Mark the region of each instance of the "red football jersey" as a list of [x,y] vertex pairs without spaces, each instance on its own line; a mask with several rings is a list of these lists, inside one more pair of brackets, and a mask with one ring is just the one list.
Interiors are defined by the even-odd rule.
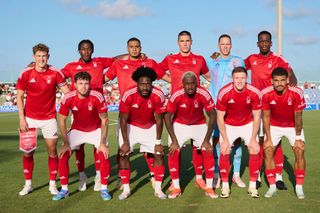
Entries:
[[154,113],[163,114],[166,110],[165,105],[165,98],[163,92],[157,88],[153,87],[151,95],[147,98],[144,98],[138,93],[137,86],[133,86],[126,91],[123,95],[120,104],[119,109],[120,113],[129,113],[128,124],[129,124],[145,129],[149,128],[155,124],[155,120]]
[[168,102],[167,111],[173,113],[174,113],[173,122],[189,125],[195,125],[202,124],[206,123],[206,119],[203,110],[207,111],[214,110],[215,106],[214,102],[209,92],[204,88],[198,85],[195,96],[192,98],[185,94],[184,89],[181,87],[174,93],[171,96]]
[[170,71],[171,79],[171,94],[172,94],[178,90],[178,88],[182,86],[182,77],[185,72],[190,71],[194,72],[196,75],[198,79],[198,83],[200,86],[200,75],[205,74],[209,71],[204,58],[202,56],[191,53],[187,56],[183,56],[179,53],[167,56],[159,65],[164,69],[162,70],[168,70]]
[[271,110],[270,119],[270,123],[272,126],[287,127],[295,127],[295,119],[294,112],[303,110],[306,106],[305,100],[303,95],[303,91],[298,87],[290,87],[288,86],[286,91],[283,95],[278,95],[272,85],[262,91],[262,110]]
[[108,111],[108,108],[106,104],[102,94],[97,91],[91,90],[88,97],[81,99],[77,96],[77,91],[72,91],[66,94],[62,100],[59,112],[61,115],[68,116],[70,109],[74,119],[72,124],[71,129],[74,129],[86,132],[90,132],[95,130],[101,126],[101,120],[98,113],[104,113]]
[[56,90],[57,86],[61,87],[65,85],[66,83],[64,76],[60,71],[52,66],[49,66],[47,70],[43,72],[39,72],[34,69],[36,68],[27,68],[23,70],[18,79],[17,85],[17,89],[21,90],[26,92],[25,112],[25,116],[34,119],[40,120],[44,120],[51,119],[56,117]]
[[120,94],[122,96],[123,94],[129,87],[136,86],[136,82],[131,78],[132,74],[136,71],[136,69],[142,66],[144,66],[152,68],[157,74],[158,78],[160,78],[164,75],[164,71],[160,67],[155,61],[151,59],[146,58],[144,59],[132,60],[128,59],[124,60],[118,60],[114,62],[107,72],[106,75],[110,80],[112,80],[117,77],[118,78],[118,82]]
[[234,88],[233,83],[229,83],[220,90],[218,94],[217,106],[217,110],[226,112],[224,119],[226,124],[234,126],[241,126],[250,123],[253,119],[252,111],[261,109],[261,95],[259,90],[248,83],[242,92],[237,92]]
[[110,67],[114,60],[113,58],[102,57],[98,57],[96,58],[92,58],[92,61],[88,63],[83,62],[80,58],[78,61],[77,61],[69,63],[61,70],[65,76],[66,78],[70,78],[71,80],[70,90],[75,90],[74,83],[74,76],[79,72],[84,71],[88,72],[91,76],[90,88],[94,90],[96,90],[102,93],[103,92],[104,76],[104,70],[109,67]]
[[260,54],[253,54],[249,56],[244,60],[246,68],[246,69],[251,70],[251,84],[255,87],[261,90],[272,85],[271,80],[272,79],[271,74],[274,69],[278,67],[282,67],[288,71],[290,66],[286,60],[282,57],[272,52],[266,56],[264,56]]

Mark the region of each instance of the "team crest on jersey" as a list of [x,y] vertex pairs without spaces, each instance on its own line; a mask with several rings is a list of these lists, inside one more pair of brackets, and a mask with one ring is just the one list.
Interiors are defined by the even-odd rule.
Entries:
[[268,66],[269,69],[271,69],[273,64],[272,65],[272,61],[269,61]]
[[194,107],[197,108],[199,107],[199,105],[196,99],[194,102]]
[[51,84],[51,77],[49,75],[47,78],[47,84]]
[[251,103],[251,100],[249,96],[247,96],[246,103],[249,104]]
[[292,105],[292,100],[289,96],[288,101],[288,105]]
[[97,63],[95,61],[93,64],[94,67],[97,67]]
[[196,59],[194,58],[193,57],[192,64],[196,64]]
[[92,111],[92,105],[90,101],[88,104],[88,110],[91,111]]
[[148,104],[148,108],[152,108],[152,103],[149,99]]

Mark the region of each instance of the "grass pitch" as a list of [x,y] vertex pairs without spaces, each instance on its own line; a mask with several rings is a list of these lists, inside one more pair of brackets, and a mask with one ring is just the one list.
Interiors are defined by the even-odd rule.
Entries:
[[[109,189],[113,197],[112,201],[102,201],[99,192],[93,192],[94,176],[93,147],[86,144],[86,172],[89,178],[88,190],[84,192],[77,191],[78,179],[74,156],[70,160],[70,197],[61,201],[52,201],[52,196],[48,191],[47,155],[44,143],[40,136],[38,140],[38,147],[35,154],[35,167],[33,177],[33,186],[34,190],[31,194],[22,197],[18,195],[24,183],[22,168],[22,153],[18,148],[18,113],[0,113],[0,207],[0,212],[99,212],[103,211],[114,212],[206,212],[274,212],[320,212],[320,160],[319,156],[320,150],[319,143],[320,131],[320,111],[304,111],[304,129],[306,137],[306,155],[307,170],[304,188],[306,200],[297,200],[294,191],[294,181],[293,166],[294,156],[288,142],[284,139],[283,146],[285,155],[284,172],[283,176],[288,189],[287,191],[279,191],[276,197],[269,199],[262,197],[268,189],[264,176],[262,186],[259,190],[261,198],[257,199],[250,198],[247,194],[247,189],[241,189],[231,184],[231,197],[227,199],[220,198],[213,200],[205,196],[203,191],[195,186],[194,172],[191,163],[191,150],[189,144],[182,153],[181,184],[183,191],[182,197],[172,200],[160,200],[154,197],[152,188],[149,180],[147,166],[142,155],[138,153],[137,147],[131,158],[131,186],[132,194],[126,201],[120,201],[116,198],[121,193],[116,186],[117,175],[116,156],[117,145],[116,143],[117,113],[110,113],[109,143],[111,151],[110,158],[112,166]],[[248,184],[247,152],[244,150],[241,173],[244,181]],[[167,168],[163,185],[167,195],[170,180]],[[163,138],[166,142],[167,134],[164,130]],[[167,159],[165,161],[167,167]]]

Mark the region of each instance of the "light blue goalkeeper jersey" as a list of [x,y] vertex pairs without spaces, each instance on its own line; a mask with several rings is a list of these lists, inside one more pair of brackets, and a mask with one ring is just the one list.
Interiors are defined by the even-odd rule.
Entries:
[[210,88],[210,92],[216,104],[217,102],[217,98],[219,90],[224,86],[232,81],[232,71],[235,67],[239,67],[240,66],[245,67],[244,60],[240,57],[231,55],[228,59],[224,59],[220,56],[213,60],[210,56],[206,61],[207,65],[208,66],[211,78]]

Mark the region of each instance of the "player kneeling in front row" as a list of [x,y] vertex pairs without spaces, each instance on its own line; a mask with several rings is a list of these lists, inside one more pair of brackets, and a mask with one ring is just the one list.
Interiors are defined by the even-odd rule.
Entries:
[[[206,180],[206,190],[205,194],[211,198],[218,198],[212,187],[214,172],[214,160],[211,136],[213,131],[215,120],[215,104],[209,92],[204,88],[197,85],[198,80],[195,74],[191,71],[185,73],[182,78],[183,87],[179,88],[175,93],[173,93],[168,103],[167,112],[165,115],[165,123],[170,136],[168,142],[169,148],[168,167],[169,165],[170,174],[174,188],[169,197],[172,199],[180,196],[181,192],[179,180],[180,166],[179,162],[180,158],[180,149],[187,140],[192,139],[193,141],[193,145],[200,149],[204,160],[204,165]],[[205,110],[209,118],[208,125],[207,125],[203,110]]]
[[[82,144],[86,143],[94,145],[97,149],[100,161],[101,183],[101,196],[103,200],[110,200],[111,198],[107,189],[109,173],[110,173],[110,163],[108,158],[109,152],[107,142],[108,125],[107,106],[105,100],[102,94],[89,88],[91,77],[87,72],[78,72],[74,78],[76,90],[68,93],[63,97],[59,113],[58,123],[64,144],[61,148],[60,153],[59,168],[58,168],[62,190],[57,195],[53,197],[53,200],[60,200],[67,197],[69,193],[68,188],[69,165],[68,162],[73,150],[77,149]],[[71,130],[67,132],[66,122],[70,109],[72,113],[74,120],[72,124]]]
[[305,197],[302,186],[304,181],[305,173],[305,169],[304,146],[305,140],[302,125],[302,111],[306,106],[302,90],[296,86],[292,87],[288,86],[289,81],[288,76],[288,72],[282,68],[275,68],[272,73],[272,82],[273,86],[268,87],[262,91],[262,100],[263,120],[266,136],[266,140],[264,144],[265,162],[265,168],[267,179],[269,183],[269,189],[265,195],[266,199],[276,195],[275,174],[274,151],[283,136],[287,138],[294,151],[295,158],[294,171],[296,178],[296,184],[295,188],[296,194],[299,199],[304,199]]
[[140,144],[140,152],[150,153],[154,154],[154,166],[155,190],[154,195],[160,199],[164,199],[168,196],[162,192],[161,186],[164,174],[164,165],[163,161],[164,155],[163,147],[161,144],[161,138],[163,127],[163,115],[166,111],[165,106],[165,97],[162,91],[152,86],[152,82],[157,79],[157,75],[153,69],[146,67],[139,67],[132,75],[132,79],[138,84],[130,88],[123,94],[119,107],[120,115],[119,149],[119,176],[123,185],[123,192],[118,196],[119,200],[125,200],[131,193],[129,184],[130,180],[130,165],[129,158],[135,144]]
[[256,181],[258,177],[259,169],[259,147],[257,135],[259,129],[260,123],[261,106],[260,91],[254,87],[247,83],[247,71],[242,67],[235,67],[232,72],[232,78],[233,82],[226,85],[219,91],[217,103],[217,118],[220,135],[220,147],[221,151],[220,162],[220,173],[222,181],[222,188],[221,197],[226,198],[230,196],[230,191],[228,179],[230,166],[230,157],[231,147],[236,139],[240,137],[243,139],[248,149],[250,155],[249,160],[249,171],[250,179],[248,193],[255,198],[260,197],[256,188]]

